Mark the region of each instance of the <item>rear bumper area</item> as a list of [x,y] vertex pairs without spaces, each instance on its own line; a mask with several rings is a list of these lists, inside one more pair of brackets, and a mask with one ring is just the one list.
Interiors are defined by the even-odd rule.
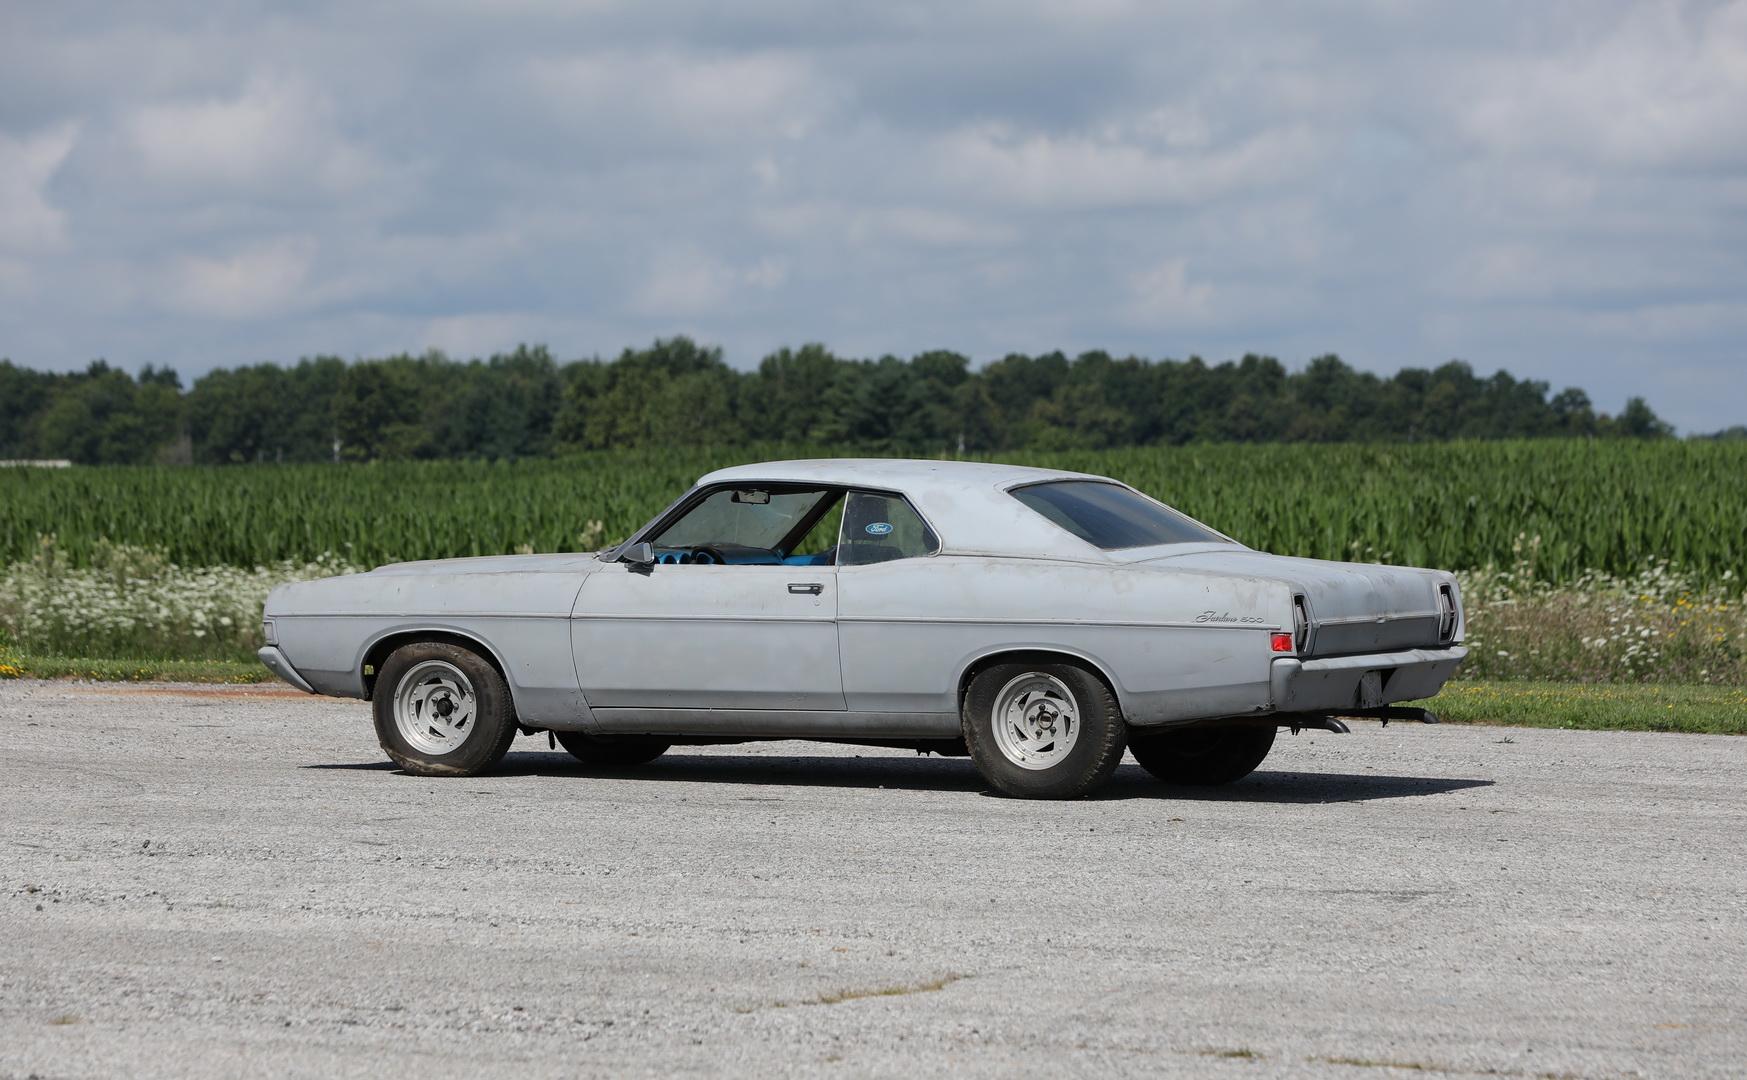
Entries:
[[276,646],[267,646],[258,650],[257,656],[264,666],[285,682],[298,689],[311,694],[316,694],[314,688],[296,671]]
[[[1469,652],[1464,646],[1453,646],[1439,649],[1419,649],[1315,659],[1282,658],[1273,661],[1269,679],[1273,710],[1279,712],[1336,712],[1340,710],[1371,707],[1435,696]],[[1366,676],[1375,674],[1377,678],[1368,682]]]

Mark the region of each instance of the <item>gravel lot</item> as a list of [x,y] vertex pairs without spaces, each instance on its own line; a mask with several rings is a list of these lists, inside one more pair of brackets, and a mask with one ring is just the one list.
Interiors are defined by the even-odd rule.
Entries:
[[406,777],[381,759],[364,705],[280,691],[0,682],[0,787],[5,799],[0,879],[0,1074],[58,1076],[757,1074],[967,1073],[1270,1075],[1739,1076],[1747,1052],[1747,738],[1365,724],[1350,735],[1284,735],[1261,772],[1228,790],[1175,795],[1129,763],[1097,800],[1043,805],[988,797],[966,761],[796,743],[680,750],[632,775],[590,773],[540,739],[520,739],[498,775],[453,781]]

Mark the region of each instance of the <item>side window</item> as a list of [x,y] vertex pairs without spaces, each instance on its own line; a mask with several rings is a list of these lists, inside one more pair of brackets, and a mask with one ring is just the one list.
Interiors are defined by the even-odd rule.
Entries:
[[[679,563],[712,562],[775,564],[781,560],[784,541],[804,527],[815,513],[823,511],[827,500],[837,501],[835,489],[791,489],[767,487],[726,488],[713,491],[651,539],[658,555],[672,555]],[[697,552],[708,553],[698,559]]]
[[837,561],[840,566],[864,565],[932,554],[939,546],[937,538],[902,496],[856,491],[847,495]]

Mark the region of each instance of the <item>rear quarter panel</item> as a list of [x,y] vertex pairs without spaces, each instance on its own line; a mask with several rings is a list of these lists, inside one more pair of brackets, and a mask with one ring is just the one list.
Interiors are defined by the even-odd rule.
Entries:
[[974,556],[942,556],[839,569],[839,619],[845,695],[850,709],[954,713],[961,676],[973,665],[992,654],[1014,650],[1046,650],[1078,657],[1097,667],[1111,681],[1130,723],[1145,724],[1258,711],[1269,703],[1270,631],[1291,628],[1290,590],[1279,583],[1238,576],[1128,566]]

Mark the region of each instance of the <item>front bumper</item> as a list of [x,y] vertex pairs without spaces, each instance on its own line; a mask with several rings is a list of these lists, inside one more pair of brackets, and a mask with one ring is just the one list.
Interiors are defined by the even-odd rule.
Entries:
[[[1414,649],[1395,652],[1312,659],[1284,658],[1274,660],[1269,674],[1273,711],[1298,713],[1331,712],[1427,698],[1437,694],[1469,652],[1464,646],[1453,646],[1440,649]],[[1377,674],[1377,680],[1367,685],[1366,675]],[[1378,700],[1365,700],[1375,694]]]
[[296,688],[310,694],[316,693],[312,686],[300,675],[276,646],[269,645],[258,650],[257,656],[266,667],[281,679]]

